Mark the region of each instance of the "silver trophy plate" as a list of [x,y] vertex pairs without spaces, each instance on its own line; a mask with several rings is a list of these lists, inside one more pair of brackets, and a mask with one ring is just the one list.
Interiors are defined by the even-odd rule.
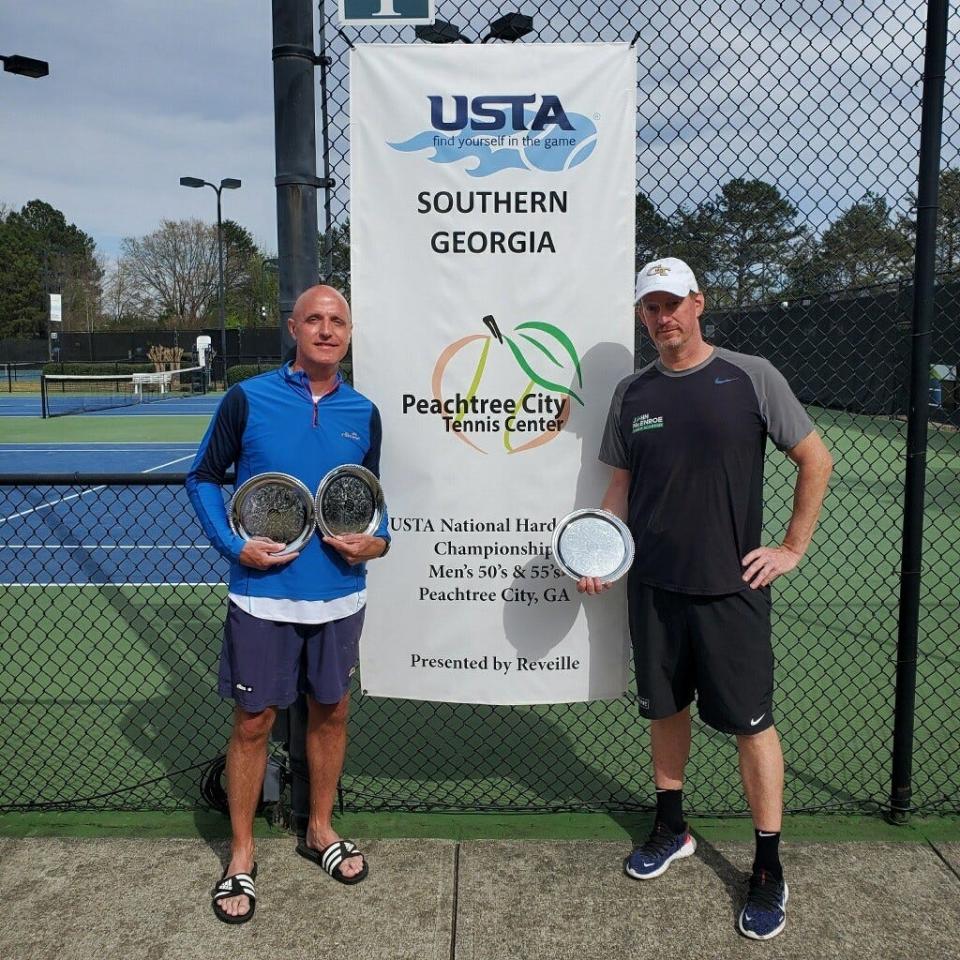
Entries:
[[295,477],[280,472],[269,472],[256,475],[245,481],[236,491],[229,504],[228,519],[233,532],[246,540],[264,538],[286,545],[281,554],[296,552],[306,545],[315,530],[314,503],[309,489]]
[[317,527],[326,536],[337,536],[348,533],[372,534],[378,529],[384,514],[384,499],[380,483],[374,474],[363,466],[349,464],[337,467],[326,474],[320,482],[314,500]]
[[552,546],[554,562],[568,576],[576,580],[586,577],[597,577],[608,582],[618,580],[630,567],[634,558],[634,541],[629,528],[615,515],[605,510],[592,508],[574,511],[560,521],[554,531]]

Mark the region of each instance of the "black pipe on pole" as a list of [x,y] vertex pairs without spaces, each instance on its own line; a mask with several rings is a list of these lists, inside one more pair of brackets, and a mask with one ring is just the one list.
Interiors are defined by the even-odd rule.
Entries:
[[314,89],[313,0],[272,0],[276,175],[277,201],[281,355],[285,356],[294,343],[287,332],[287,322],[298,294],[319,281],[317,247],[317,188],[323,185],[316,175],[315,103]]
[[907,445],[893,748],[890,821],[905,824],[911,808],[914,724],[927,438],[930,364],[936,266],[936,235],[946,49],[948,0],[928,0],[918,180],[917,220],[912,327],[910,398]]
[[332,199],[332,189],[335,183],[330,174],[329,106],[327,79],[327,72],[332,60],[327,56],[325,31],[326,23],[324,0],[319,0],[319,51],[317,61],[320,68],[321,114],[321,135],[323,166],[324,200],[324,237],[321,274],[323,281],[329,283],[333,274]]
[[[278,236],[280,339],[281,356],[286,357],[294,344],[286,328],[298,294],[318,282],[317,229],[317,187],[322,185],[316,174],[315,100],[314,95],[313,0],[272,0],[276,175]],[[305,749],[306,703],[302,694],[288,711],[288,743],[291,771],[291,811],[292,825],[299,836],[305,836],[309,817],[309,777]]]

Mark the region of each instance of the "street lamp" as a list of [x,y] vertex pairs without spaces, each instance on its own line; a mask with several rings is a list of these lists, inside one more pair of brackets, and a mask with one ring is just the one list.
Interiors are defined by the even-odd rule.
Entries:
[[4,71],[32,78],[41,78],[49,75],[49,66],[48,62],[19,55],[0,55]]
[[241,185],[241,180],[233,178],[226,178],[221,180],[219,186],[199,178],[186,176],[179,179],[180,186],[195,188],[210,186],[217,194],[217,237],[219,272],[219,282],[218,286],[219,300],[219,321],[221,354],[224,366],[224,381],[226,377],[226,346],[223,254],[221,199],[222,189],[239,189]]

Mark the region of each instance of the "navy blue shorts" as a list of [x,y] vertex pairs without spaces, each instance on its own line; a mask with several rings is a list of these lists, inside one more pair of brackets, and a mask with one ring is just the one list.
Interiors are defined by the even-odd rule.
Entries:
[[252,617],[230,601],[224,629],[224,638],[220,661],[218,690],[221,697],[234,699],[239,707],[250,713],[257,713],[269,706],[286,708],[302,693],[323,704],[337,704],[346,693],[358,661],[360,637],[364,620],[364,609],[341,619],[319,624],[306,624],[275,622]]

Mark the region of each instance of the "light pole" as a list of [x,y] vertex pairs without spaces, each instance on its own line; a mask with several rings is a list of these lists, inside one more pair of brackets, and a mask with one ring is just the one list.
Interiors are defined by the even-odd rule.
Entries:
[[32,78],[40,78],[49,75],[49,66],[48,62],[14,54],[16,55],[0,55],[4,71]]
[[219,318],[220,342],[224,382],[226,382],[226,344],[225,321],[225,304],[222,225],[221,194],[223,189],[239,189],[241,185],[241,180],[233,178],[226,178],[221,180],[219,186],[199,178],[186,176],[179,179],[179,185],[194,188],[208,186],[215,190],[217,198],[217,238],[219,273],[218,293],[219,297]]

